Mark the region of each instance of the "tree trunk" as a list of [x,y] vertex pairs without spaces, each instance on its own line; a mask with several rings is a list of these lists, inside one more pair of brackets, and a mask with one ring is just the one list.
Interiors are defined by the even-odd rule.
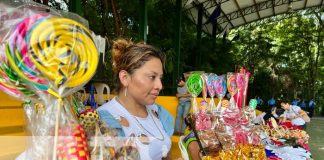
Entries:
[[112,11],[115,22],[115,32],[117,36],[117,37],[121,37],[123,34],[122,22],[120,16],[118,12],[117,5],[115,1],[116,0],[110,0],[111,4]]

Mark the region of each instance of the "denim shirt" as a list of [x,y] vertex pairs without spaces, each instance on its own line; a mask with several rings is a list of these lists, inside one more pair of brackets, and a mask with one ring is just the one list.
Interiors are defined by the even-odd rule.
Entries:
[[[156,104],[158,106],[156,111],[159,118],[163,126],[164,131],[171,137],[173,135],[174,129],[174,119],[172,115],[160,105]],[[121,125],[119,121],[112,116],[108,111],[102,110],[98,111],[99,115],[101,120],[105,122],[108,126],[110,128],[114,128],[118,131],[118,135],[122,137],[125,137],[125,134]]]

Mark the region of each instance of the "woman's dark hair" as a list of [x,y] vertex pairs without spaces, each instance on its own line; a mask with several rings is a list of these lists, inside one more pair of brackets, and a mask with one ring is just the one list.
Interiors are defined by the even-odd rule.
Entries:
[[188,126],[189,129],[192,130],[191,123],[190,125],[190,120],[189,119],[193,117],[189,117],[193,115],[190,113],[188,113],[186,117],[184,119],[186,126]]
[[282,98],[281,103],[286,103],[284,104],[290,103],[288,99],[283,99]]
[[177,79],[177,83],[181,82],[179,81],[184,81],[185,83],[185,77],[182,75],[183,76],[179,76]]
[[161,62],[164,69],[165,63],[165,55],[160,51],[154,47],[153,46],[141,43],[136,43],[136,44],[131,41],[123,39],[119,39],[113,42],[112,51],[112,68],[117,77],[117,92],[119,92],[121,88],[121,83],[118,77],[119,71],[123,70],[127,71],[129,74],[133,74],[136,70],[137,69],[141,67],[148,61],[153,58],[158,58]]

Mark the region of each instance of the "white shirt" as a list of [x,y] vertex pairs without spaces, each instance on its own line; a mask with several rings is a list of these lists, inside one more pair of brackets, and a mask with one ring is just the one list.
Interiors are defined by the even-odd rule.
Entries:
[[146,106],[148,111],[148,116],[145,118],[136,117],[132,115],[114,98],[112,100],[97,109],[100,110],[105,110],[109,112],[114,118],[119,119],[123,117],[128,121],[129,125],[128,127],[122,126],[125,133],[126,137],[128,137],[133,134],[137,137],[141,135],[141,134],[145,134],[149,139],[149,144],[147,145],[140,142],[139,138],[135,138],[135,142],[139,152],[141,160],[157,160],[166,157],[171,147],[171,142],[170,138],[166,133],[163,128],[161,121],[154,115],[153,115],[152,111],[157,109],[157,105],[152,105]]
[[[290,105],[290,109],[285,111],[284,113],[284,117],[289,118],[296,116],[298,116],[298,112],[302,109],[301,108],[295,105]],[[299,125],[304,125],[305,123],[305,121],[300,117],[294,119],[292,119],[291,122],[293,125],[301,126]]]

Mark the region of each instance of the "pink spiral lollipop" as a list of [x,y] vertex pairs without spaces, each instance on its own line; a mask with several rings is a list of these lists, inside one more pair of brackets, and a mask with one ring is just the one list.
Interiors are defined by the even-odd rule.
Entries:
[[217,76],[217,78],[214,84],[214,89],[215,87],[216,94],[219,98],[223,98],[226,94],[227,90],[225,76],[223,75],[219,76]]
[[211,98],[212,96],[212,99],[215,95],[215,91],[213,83],[214,83],[214,80],[215,76],[214,78],[215,74],[214,73],[210,73],[207,77],[207,83],[206,88],[207,86],[207,90]]
[[241,73],[236,73],[236,82],[237,88],[238,90],[243,89],[244,89],[245,84],[246,80],[245,79],[245,75]]

